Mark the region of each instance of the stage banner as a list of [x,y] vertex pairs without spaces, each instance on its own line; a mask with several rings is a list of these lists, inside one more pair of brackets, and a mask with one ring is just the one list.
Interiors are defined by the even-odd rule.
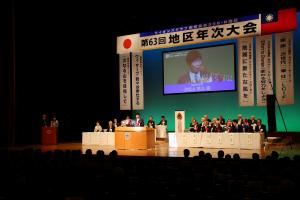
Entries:
[[144,108],[144,94],[143,75],[143,53],[132,53],[132,77],[131,75],[132,81],[132,102],[133,110],[143,110]]
[[275,35],[275,53],[276,51],[275,57],[276,79],[276,96],[279,104],[284,105],[294,104],[294,83],[293,60],[293,32],[289,32],[285,33],[279,33]]
[[257,102],[257,106],[266,106],[266,102],[267,102],[266,98],[268,94],[273,94],[273,88],[272,90],[273,82],[273,64],[272,57],[273,59],[272,44],[272,35],[268,35],[264,36],[260,36],[256,37],[256,90]]
[[253,65],[253,39],[252,37],[248,37],[246,38],[242,38],[238,40],[238,68],[239,84],[238,88],[239,92],[239,105],[242,106],[253,106],[254,104],[254,81],[253,72],[254,74]]
[[174,28],[165,29],[149,32],[145,32],[136,34],[121,36],[117,37],[117,53],[119,54],[127,52],[140,52],[146,50],[165,48],[195,44],[210,42],[214,41],[225,40],[258,35],[261,35],[261,19],[259,14],[250,16],[238,18],[234,18],[206,23],[196,24]]
[[126,54],[120,54],[119,57],[119,66],[120,84],[120,110],[131,110],[131,94],[130,75],[130,53]]
[[183,133],[185,129],[185,111],[175,111],[175,133]]

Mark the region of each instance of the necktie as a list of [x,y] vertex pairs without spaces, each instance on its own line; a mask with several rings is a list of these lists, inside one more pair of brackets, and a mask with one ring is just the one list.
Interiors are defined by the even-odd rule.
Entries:
[[195,77],[195,82],[199,82],[200,80],[200,75],[199,74],[195,74],[195,75],[194,79]]

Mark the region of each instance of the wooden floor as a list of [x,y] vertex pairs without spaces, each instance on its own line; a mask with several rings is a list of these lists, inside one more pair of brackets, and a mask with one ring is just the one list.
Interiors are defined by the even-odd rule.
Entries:
[[[281,157],[287,156],[291,158],[295,155],[300,155],[300,144],[286,145],[277,143],[271,144],[260,150],[231,149],[222,149],[226,154],[234,155],[232,154],[238,153],[241,158],[252,158],[252,153],[258,153],[262,159],[263,159],[273,151],[277,151]],[[173,148],[169,147],[167,142],[162,141],[158,141],[156,144],[154,149],[144,150],[118,150],[118,155],[123,156],[148,156],[171,157],[183,157],[183,150],[186,148]],[[27,148],[40,149],[44,152],[51,150],[59,149],[64,150],[76,150],[81,149],[83,154],[87,149],[91,149],[94,155],[98,150],[103,150],[107,156],[112,150],[116,150],[111,146],[87,145],[83,145],[80,143],[60,143],[56,145],[38,145],[28,146],[12,147],[16,150],[21,150]],[[217,158],[217,153],[220,149],[216,148],[188,148],[190,151],[190,157],[198,155],[199,151],[203,151],[206,153],[208,152],[212,154],[213,158]]]

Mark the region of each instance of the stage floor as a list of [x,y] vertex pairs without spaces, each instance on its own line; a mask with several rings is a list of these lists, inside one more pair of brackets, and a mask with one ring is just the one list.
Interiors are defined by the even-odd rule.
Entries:
[[[298,143],[292,145],[287,145],[279,143],[269,144],[267,147],[260,150],[231,149],[222,149],[226,154],[234,155],[232,154],[239,153],[240,157],[245,159],[252,158],[252,153],[258,153],[262,159],[263,159],[273,151],[277,151],[280,157],[284,157],[287,156],[291,158],[295,155],[300,155],[300,144]],[[144,150],[118,150],[118,155],[123,156],[148,156],[171,157],[183,157],[183,150],[186,148],[173,148],[169,147],[167,142],[161,141],[157,141],[154,149]],[[64,150],[81,150],[83,155],[87,149],[91,149],[94,155],[99,150],[103,150],[107,156],[112,150],[116,150],[111,146],[89,145],[82,145],[82,143],[60,143],[56,145],[35,145],[27,146],[11,147],[11,149],[16,150],[20,150],[28,148],[39,149],[39,148],[44,152],[57,149]],[[188,148],[190,151],[190,157],[197,156],[200,151],[208,152],[212,154],[213,158],[217,158],[217,152],[221,149],[215,148]]]

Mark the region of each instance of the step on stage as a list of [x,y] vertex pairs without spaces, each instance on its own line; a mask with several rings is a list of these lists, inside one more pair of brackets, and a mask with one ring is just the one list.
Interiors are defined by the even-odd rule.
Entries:
[[[231,149],[222,149],[224,153],[233,156],[233,154],[238,153],[242,159],[247,159],[252,158],[252,153],[258,153],[262,159],[263,159],[273,151],[277,151],[280,157],[288,156],[292,159],[294,155],[300,155],[300,144],[296,143],[291,146],[279,143],[268,144],[268,146],[259,150]],[[181,147],[169,147],[168,142],[161,140],[156,142],[155,147],[151,149],[145,150],[117,150],[119,156],[147,156],[168,157],[183,157],[183,151],[185,148]],[[21,150],[29,148],[40,149],[44,152],[57,149],[64,150],[81,150],[84,155],[87,149],[91,149],[94,155],[99,150],[103,150],[107,156],[112,150],[115,150],[114,146],[102,145],[83,145],[79,142],[80,143],[59,143],[56,145],[36,145],[24,146],[12,147],[8,149],[15,150]],[[199,151],[203,151],[206,153],[211,153],[213,158],[217,158],[217,152],[221,149],[215,148],[188,148],[190,151],[190,157],[197,156],[199,153]]]

